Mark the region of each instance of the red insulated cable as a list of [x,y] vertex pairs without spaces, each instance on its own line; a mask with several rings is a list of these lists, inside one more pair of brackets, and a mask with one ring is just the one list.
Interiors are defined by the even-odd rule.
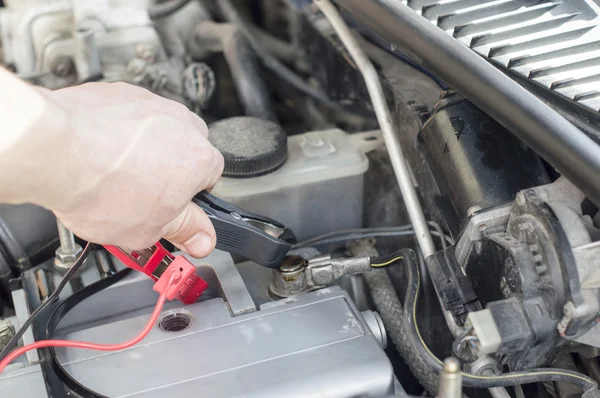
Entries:
[[[21,355],[31,350],[48,347],[66,347],[81,348],[104,351],[116,351],[125,349],[134,346],[146,337],[149,333],[158,319],[166,300],[168,289],[164,289],[159,298],[148,323],[139,335],[130,340],[120,344],[97,344],[85,342],[65,340],[43,340],[15,349],[0,362],[0,373],[15,359]],[[178,275],[178,271],[174,271],[170,277],[168,285],[171,285]]]

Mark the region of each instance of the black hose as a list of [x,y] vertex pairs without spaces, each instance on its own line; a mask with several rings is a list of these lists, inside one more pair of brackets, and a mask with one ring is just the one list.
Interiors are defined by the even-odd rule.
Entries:
[[238,97],[243,106],[245,115],[271,121],[278,123],[273,109],[269,91],[261,73],[261,69],[254,51],[246,37],[241,33],[238,27],[231,23],[219,23],[212,21],[202,21],[195,27],[195,44],[200,51],[222,51],[230,70]]
[[[479,376],[463,373],[463,387],[482,388],[505,387],[517,385],[552,381],[553,382],[566,382],[579,386],[588,392],[597,390],[597,383],[589,377],[577,372],[554,368],[545,368],[541,369],[532,369],[520,372],[511,372],[496,376]],[[417,320],[417,302],[420,288],[419,269],[415,253],[409,249],[405,249],[402,254],[403,260],[408,273],[408,286],[405,303],[404,314],[407,327],[406,331],[411,341],[413,348],[429,367],[431,372],[439,373],[442,368],[442,363],[429,349],[425,344],[418,329]]]
[[600,146],[531,93],[465,46],[415,12],[398,0],[334,0],[353,14],[354,18],[371,28],[397,47],[405,51],[426,68],[437,75],[509,130],[540,155],[580,189],[596,204],[600,204]]
[[147,10],[149,15],[150,19],[154,20],[164,18],[169,16],[173,14],[181,9],[188,4],[192,0],[170,0],[165,2],[149,6]]
[[419,352],[414,346],[407,330],[406,320],[402,306],[390,278],[385,269],[374,269],[370,272],[364,273],[363,276],[366,282],[376,307],[384,323],[388,335],[391,339],[412,373],[418,381],[432,396],[436,396],[438,385],[438,377],[437,372],[432,372],[430,367]]
[[255,54],[248,41],[245,37],[239,30],[235,30],[229,38],[223,42],[223,54],[230,69],[238,95],[243,105],[246,115],[260,118],[266,120],[277,122],[277,119],[273,110],[269,93],[264,80],[261,75],[261,70],[256,58]]
[[343,111],[342,107],[328,98],[326,94],[308,84],[307,82],[265,50],[260,42],[252,33],[250,28],[241,17],[233,5],[230,0],[216,0],[219,8],[225,19],[238,27],[240,31],[246,38],[252,48],[260,59],[265,67],[301,92],[329,107],[335,110]]

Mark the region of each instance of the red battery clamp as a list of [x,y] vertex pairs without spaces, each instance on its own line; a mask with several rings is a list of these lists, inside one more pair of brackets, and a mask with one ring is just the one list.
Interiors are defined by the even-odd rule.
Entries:
[[[208,286],[208,285],[203,279],[196,275],[196,268],[188,259],[181,255],[174,256],[158,242],[150,248],[139,250],[131,250],[116,246],[104,245],[105,248],[128,267],[143,273],[147,275],[155,281],[154,290],[160,293],[167,290],[167,300],[177,299],[185,304],[192,304],[197,300]],[[169,285],[170,276],[172,272],[178,273],[173,282]]]

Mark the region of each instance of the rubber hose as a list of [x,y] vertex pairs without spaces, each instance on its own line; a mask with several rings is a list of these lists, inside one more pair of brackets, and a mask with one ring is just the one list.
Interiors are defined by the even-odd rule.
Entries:
[[375,305],[384,323],[387,333],[397,348],[401,356],[409,367],[412,373],[419,382],[432,396],[436,396],[438,385],[438,377],[437,372],[432,371],[419,352],[415,350],[410,338],[410,334],[407,328],[406,322],[402,305],[390,278],[385,269],[375,269],[371,271],[363,274],[365,280],[368,286]]
[[150,18],[154,20],[167,17],[172,15],[181,9],[188,4],[192,0],[171,0],[166,2],[152,5],[148,7],[148,14]]
[[272,105],[268,88],[262,76],[261,69],[256,54],[248,40],[236,25],[232,23],[219,23],[212,21],[202,21],[195,27],[195,47],[192,51],[196,57],[200,58],[211,52],[222,52],[229,67],[238,97],[244,109],[245,115],[275,122],[277,121]]
[[236,29],[233,33],[231,37],[223,42],[223,53],[229,67],[240,99],[243,104],[244,109],[247,116],[252,116],[271,121],[278,122],[271,105],[270,96],[265,82],[261,75],[261,70],[254,52],[249,43],[242,33]]

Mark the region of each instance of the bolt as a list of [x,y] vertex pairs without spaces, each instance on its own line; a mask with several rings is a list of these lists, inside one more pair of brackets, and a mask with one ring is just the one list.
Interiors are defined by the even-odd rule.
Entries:
[[472,217],[478,212],[483,209],[479,206],[472,206],[467,210],[467,214],[468,218],[470,218]]
[[536,265],[535,268],[536,272],[539,274],[543,273],[547,271],[547,266],[544,264],[538,264],[540,265]]
[[332,273],[330,267],[320,267],[311,269],[312,275],[313,285],[326,285],[332,281]]
[[55,259],[54,263],[56,268],[64,270],[71,268],[76,261],[82,251],[81,246],[76,243],[73,233],[58,220],[57,221],[57,226],[60,244],[59,248],[55,251]]
[[147,64],[144,60],[137,58],[133,58],[135,59],[131,59],[127,66],[127,70],[134,76],[140,76],[146,73],[147,68]]
[[444,364],[439,376],[439,385],[437,397],[440,398],[460,398],[462,395],[462,377],[460,364],[456,358],[447,358],[444,362]]
[[292,273],[301,270],[306,267],[307,262],[302,257],[298,256],[286,256],[283,261],[283,262],[279,268],[279,272],[284,273]]
[[538,196],[535,190],[530,189],[526,191],[525,195],[526,199],[530,201],[534,201],[534,200],[538,199]]
[[577,313],[577,310],[573,302],[571,300],[564,305],[563,310],[565,317],[571,318],[571,319],[576,317]]
[[74,62],[70,57],[61,55],[54,58],[50,63],[50,67],[51,71],[55,76],[60,77],[67,77],[71,75],[75,71],[75,67]]
[[157,52],[155,47],[151,44],[143,43],[141,43],[136,46],[136,55],[140,58],[144,60],[149,63],[154,63],[156,58]]
[[301,257],[292,255],[285,258],[279,269],[274,269],[272,274],[273,278],[269,288],[269,292],[276,297],[287,297],[304,292],[307,288],[307,284],[305,272],[307,262]]

